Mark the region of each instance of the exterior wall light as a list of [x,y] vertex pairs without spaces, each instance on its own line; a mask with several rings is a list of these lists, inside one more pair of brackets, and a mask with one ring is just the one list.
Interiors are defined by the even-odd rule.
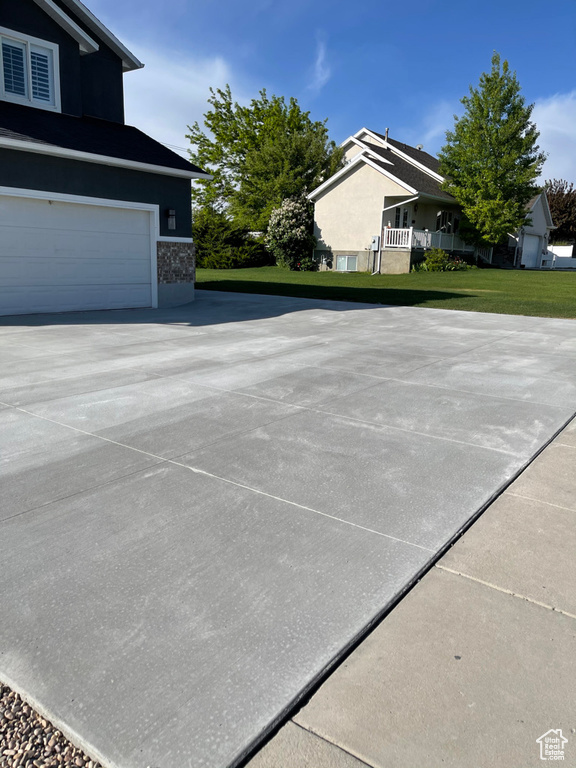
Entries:
[[171,230],[175,230],[176,228],[176,211],[173,209],[168,209],[166,212],[168,220],[168,229]]

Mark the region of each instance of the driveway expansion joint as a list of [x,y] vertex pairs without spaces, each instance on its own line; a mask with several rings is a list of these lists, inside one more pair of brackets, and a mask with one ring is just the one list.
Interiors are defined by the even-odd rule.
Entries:
[[449,568],[436,562],[435,567],[445,572],[461,577],[502,593],[507,595],[535,605],[555,613],[561,614],[570,618],[576,619],[576,615],[553,606],[523,595],[505,588],[459,571]]

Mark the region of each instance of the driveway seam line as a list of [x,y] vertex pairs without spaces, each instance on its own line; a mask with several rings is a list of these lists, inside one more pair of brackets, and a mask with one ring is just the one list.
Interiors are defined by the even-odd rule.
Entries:
[[367,762],[343,746],[320,734],[313,730],[308,728],[292,719],[288,722],[290,722],[298,728],[315,737],[334,748],[353,758],[357,761],[369,768],[375,768],[374,764]]
[[434,554],[435,550],[359,525],[352,522],[300,504],[296,502],[273,495],[266,492],[211,473],[204,470],[181,463],[173,459],[168,459],[93,433],[33,413],[21,408],[16,409],[41,419],[66,427],[75,431],[136,452],[158,460],[158,463],[169,463],[183,468],[218,480],[299,508],[337,521],[379,536],[429,552]]
[[157,467],[166,462],[166,460],[162,460],[147,467],[141,467],[133,471],[115,478],[110,479],[102,483],[97,483],[96,485],[90,486],[65,496],[56,498],[38,505],[38,506],[27,509],[0,520],[0,525],[19,517],[31,513],[44,509],[52,504],[65,501],[87,492],[92,491],[98,488],[102,488],[110,484],[127,478],[144,471],[153,467]]
[[533,497],[507,490],[505,492],[506,494],[514,497],[537,502],[559,509],[566,511],[572,512],[572,513],[576,512],[576,508],[572,508],[557,504],[534,497]]
[[202,469],[170,460],[170,463],[184,468],[195,473],[204,475],[238,487],[299,508],[328,518],[336,521],[383,537],[406,545],[415,547],[424,551],[432,553],[436,551],[424,546],[395,537],[373,529],[368,528],[336,516],[330,514],[269,493],[265,491],[214,474]]
[[551,611],[557,613],[561,614],[576,620],[576,615],[542,602],[513,591],[478,578],[447,567],[436,563],[435,567],[441,570],[469,580],[497,591],[522,600]]
[[[378,382],[383,381],[394,381],[415,386],[423,386],[475,395],[512,402],[517,402],[525,404],[542,405],[561,410],[562,406],[540,400],[515,398],[500,394],[496,395],[485,392],[481,392],[450,386],[426,382],[411,381],[397,376],[379,376],[328,365],[315,365],[304,363],[294,363],[297,365],[306,368],[312,368],[322,370],[327,369],[347,373],[352,373],[356,376],[362,376],[368,378],[374,379]],[[557,380],[551,378],[539,376],[538,379],[557,384]],[[407,373],[408,375],[424,368],[433,363],[427,363]],[[179,378],[176,376],[162,376],[162,374],[152,374],[162,378]],[[437,358],[434,362],[443,362],[452,358]],[[200,382],[188,379],[182,379],[191,383],[200,384]],[[253,359],[248,360],[243,360],[238,362],[250,362]],[[212,386],[210,385],[202,384],[202,386]],[[134,368],[133,370],[143,370]]]
[[[391,424],[362,419],[328,410],[322,410],[318,407],[305,406],[274,399],[237,390],[233,390],[195,382],[197,385],[220,392],[251,398],[271,403],[286,405],[316,414],[334,416],[358,423],[396,430],[403,433],[420,435],[432,439],[436,439],[470,447],[493,451],[507,455],[517,456],[517,451],[500,449],[460,440],[436,434],[424,433],[417,430],[411,430]],[[171,376],[156,375],[160,378],[168,378],[189,383],[189,380]],[[351,394],[363,392],[378,384],[373,384],[362,388]],[[280,421],[298,414],[290,414],[276,421]],[[550,406],[562,411],[562,406]],[[389,378],[380,381],[396,381]],[[414,384],[414,386],[429,386],[427,385]]]
[[[434,388],[458,392],[497,399],[520,403],[524,404],[541,405],[554,408],[562,409],[562,407],[553,403],[548,403],[542,400],[513,398],[505,395],[495,395],[488,393],[475,391],[467,389],[461,389],[453,386],[443,385],[425,382],[412,382],[408,380],[399,378],[392,379],[401,383],[413,384],[433,387]],[[558,384],[555,380],[544,377],[536,377],[540,380],[551,383]]]

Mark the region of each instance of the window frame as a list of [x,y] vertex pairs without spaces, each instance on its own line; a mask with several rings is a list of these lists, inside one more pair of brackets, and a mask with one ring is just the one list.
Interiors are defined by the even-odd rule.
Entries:
[[[341,254],[336,256],[336,267],[335,271],[350,272],[358,272],[358,256],[353,254]],[[344,270],[338,268],[338,259],[343,259],[344,257],[346,260],[346,269],[342,269]],[[355,259],[356,264],[354,269],[349,269],[348,267],[349,259]]]
[[[55,112],[61,112],[60,76],[59,65],[59,45],[54,43],[8,29],[0,26],[0,100]],[[6,92],[5,88],[2,43],[5,39],[8,43],[12,41],[25,48],[25,66],[26,88],[27,94],[23,96]],[[32,72],[31,53],[33,48],[46,50],[51,53],[51,66],[49,70],[50,85],[52,93],[52,104],[34,97],[32,87]]]

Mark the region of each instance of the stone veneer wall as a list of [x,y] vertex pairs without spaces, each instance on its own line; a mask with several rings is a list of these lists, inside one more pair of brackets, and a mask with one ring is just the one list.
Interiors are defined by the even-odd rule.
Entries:
[[195,247],[193,243],[172,241],[172,242],[157,241],[157,272],[159,285],[166,284],[173,284],[182,283],[193,284],[195,280]]

